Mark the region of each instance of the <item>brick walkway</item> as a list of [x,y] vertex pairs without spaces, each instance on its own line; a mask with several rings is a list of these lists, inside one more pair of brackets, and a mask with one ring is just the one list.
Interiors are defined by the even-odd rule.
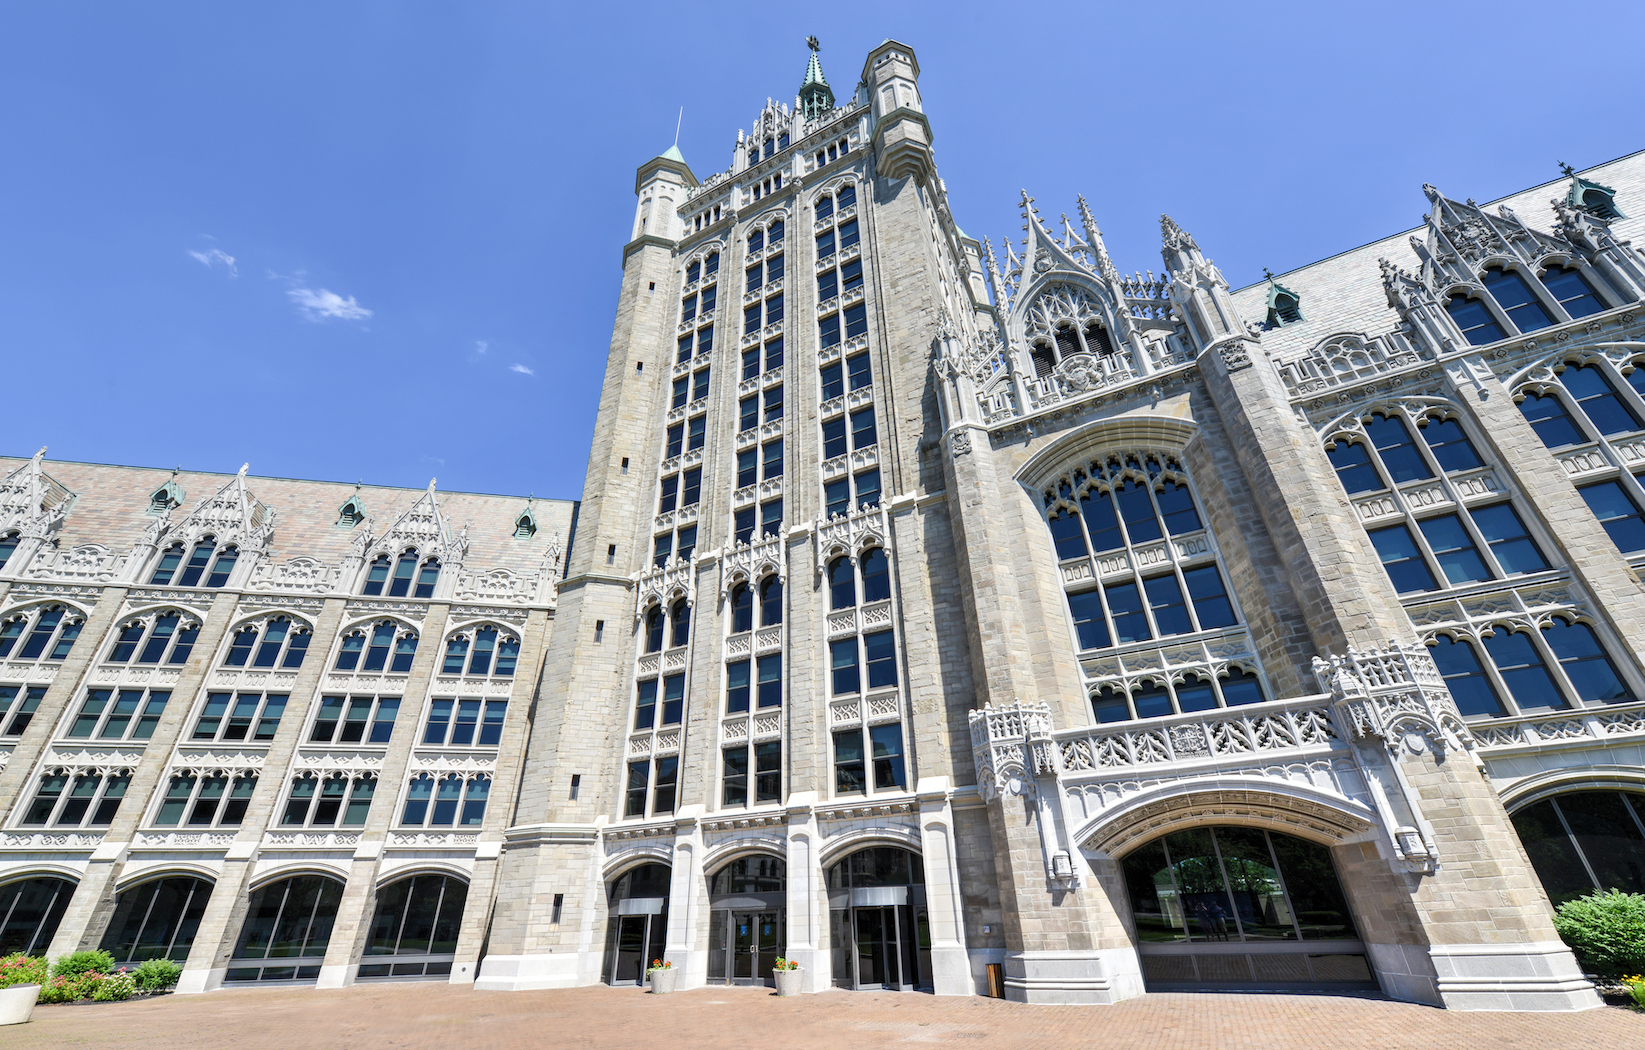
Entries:
[[126,1050],[307,1050],[521,1048],[731,1047],[806,1050],[837,1047],[867,1050],[902,1044],[1008,1047],[1205,1050],[1286,1050],[1323,1047],[1387,1050],[1552,1050],[1645,1048],[1645,1016],[1611,1007],[1574,1014],[1457,1013],[1377,1000],[1320,996],[1233,994],[1156,994],[1109,1008],[1024,1006],[988,999],[937,998],[922,994],[832,992],[785,1001],[762,989],[708,988],[664,997],[602,987],[532,993],[482,993],[446,984],[390,984],[326,991],[307,989],[243,989],[122,1004],[39,1007],[28,1025],[0,1029],[0,1045],[9,1050],[55,1050],[114,1046]]

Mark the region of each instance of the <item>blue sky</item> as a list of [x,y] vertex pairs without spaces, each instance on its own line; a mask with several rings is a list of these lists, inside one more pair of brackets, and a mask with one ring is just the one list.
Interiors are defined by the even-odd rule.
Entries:
[[805,70],[805,35],[821,37],[825,72],[842,96],[856,83],[866,51],[891,36],[916,48],[939,163],[957,218],[972,236],[1019,235],[1018,188],[1027,187],[1051,219],[1086,194],[1122,270],[1159,268],[1157,216],[1169,211],[1239,285],[1417,224],[1423,181],[1484,201],[1554,177],[1558,160],[1584,167],[1645,147],[1621,42],[1639,37],[1645,5],[1597,0],[1565,29],[1549,6],[1517,3],[878,5],[793,8],[521,3],[7,4],[0,8],[0,339],[6,390],[0,453],[110,462],[300,477],[497,492],[579,497],[630,222],[634,167],[669,146],[683,104],[682,151],[700,178],[728,166],[737,128],[748,126],[767,96],[791,99]]

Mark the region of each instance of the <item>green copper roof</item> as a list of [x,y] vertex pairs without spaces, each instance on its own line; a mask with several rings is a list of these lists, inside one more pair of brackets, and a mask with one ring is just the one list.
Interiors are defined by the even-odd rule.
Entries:
[[661,159],[673,160],[683,164],[686,163],[682,155],[676,146],[672,146],[666,151],[660,155]]
[[820,65],[819,54],[815,49],[811,53],[802,88],[815,84],[828,85]]

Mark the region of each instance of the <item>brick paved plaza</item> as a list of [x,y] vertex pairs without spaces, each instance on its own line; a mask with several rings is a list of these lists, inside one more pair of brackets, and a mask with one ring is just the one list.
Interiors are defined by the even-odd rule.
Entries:
[[1027,1006],[996,1000],[893,993],[831,992],[786,1001],[763,989],[731,988],[701,989],[664,998],[601,986],[559,991],[487,994],[444,984],[395,984],[322,991],[311,989],[247,989],[122,1004],[39,1007],[31,1024],[0,1030],[0,1045],[15,1050],[116,1046],[124,1050],[216,1050],[400,1048],[691,1047],[868,1048],[885,1045],[955,1043],[959,1046],[1149,1048],[1261,1048],[1267,1050],[1320,1047],[1389,1050],[1536,1050],[1645,1048],[1645,1017],[1612,1007],[1573,1014],[1450,1012],[1392,1001],[1326,996],[1234,994],[1153,994],[1108,1008]]

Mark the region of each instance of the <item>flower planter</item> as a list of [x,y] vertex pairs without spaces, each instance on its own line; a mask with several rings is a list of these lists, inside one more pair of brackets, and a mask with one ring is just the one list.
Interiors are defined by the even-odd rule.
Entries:
[[0,1026],[29,1022],[41,989],[39,984],[26,984],[0,989]]
[[671,967],[648,970],[651,994],[665,994],[672,993],[675,989],[677,978],[677,971]]
[[785,997],[798,996],[801,992],[803,969],[774,969],[773,973],[778,997]]

